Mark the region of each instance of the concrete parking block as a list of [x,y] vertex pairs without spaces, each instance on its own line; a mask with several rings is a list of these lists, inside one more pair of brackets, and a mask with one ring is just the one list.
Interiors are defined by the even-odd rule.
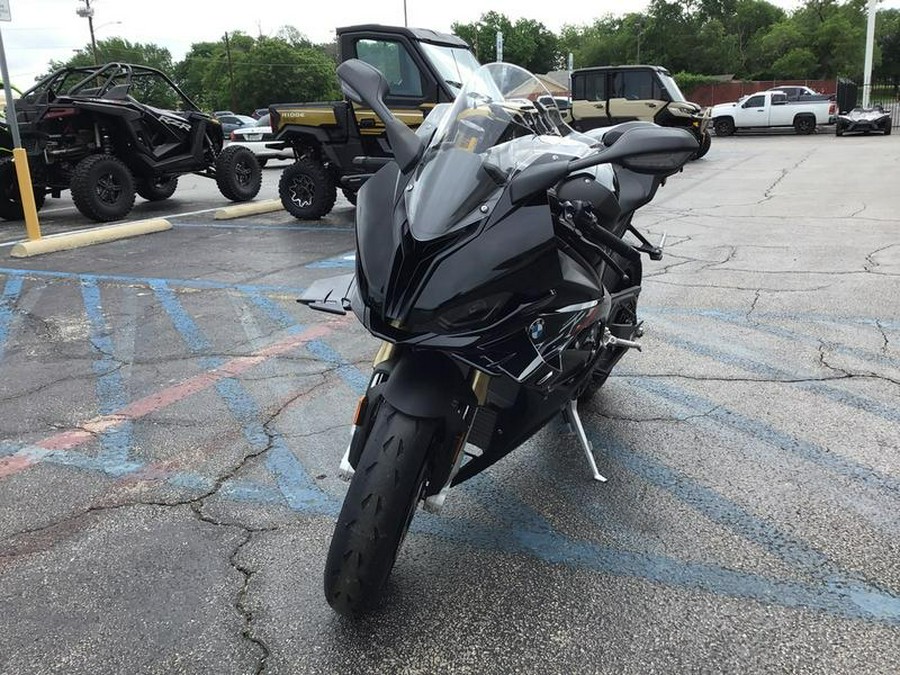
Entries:
[[220,209],[216,211],[214,216],[215,220],[226,220],[281,211],[284,207],[279,199],[273,199],[271,200],[258,201],[232,205]]
[[74,249],[172,229],[172,225],[168,220],[161,218],[155,218],[146,220],[93,228],[85,230],[46,237],[36,240],[23,241],[13,246],[10,256],[17,258],[23,258],[55,252]]

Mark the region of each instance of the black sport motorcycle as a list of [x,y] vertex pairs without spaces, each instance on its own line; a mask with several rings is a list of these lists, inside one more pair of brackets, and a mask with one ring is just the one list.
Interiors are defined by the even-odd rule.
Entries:
[[[316,282],[300,300],[312,308],[334,313],[353,311],[369,332],[383,341],[374,362],[370,382],[356,409],[351,439],[339,470],[351,482],[330,545],[324,579],[326,599],[337,612],[356,616],[377,601],[420,500],[428,510],[439,511],[450,487],[467,480],[511,452],[561,412],[576,432],[596,480],[602,481],[576,408],[605,382],[612,368],[643,332],[636,313],[642,273],[641,253],[660,260],[662,248],[651,245],[631,224],[635,210],[650,202],[666,177],[680,170],[698,149],[690,132],[637,121],[581,135],[565,125],[547,90],[533,74],[507,63],[488,64],[474,73],[453,104],[437,105],[416,133],[395,118],[383,101],[389,86],[377,68],[353,59],[337,69],[346,96],[373,109],[384,123],[395,158],[371,176],[359,192],[356,216],[357,254],[355,274]],[[629,230],[640,243],[632,246],[622,238]]]

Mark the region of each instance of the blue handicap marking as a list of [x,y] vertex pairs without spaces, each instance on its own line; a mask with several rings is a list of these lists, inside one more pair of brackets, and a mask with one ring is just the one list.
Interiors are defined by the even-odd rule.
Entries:
[[317,261],[307,264],[306,267],[312,269],[354,268],[356,264],[356,256],[355,251],[351,251],[332,258]]

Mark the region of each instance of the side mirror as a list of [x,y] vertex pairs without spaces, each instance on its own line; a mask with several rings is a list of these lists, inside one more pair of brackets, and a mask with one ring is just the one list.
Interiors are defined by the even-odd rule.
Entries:
[[407,172],[415,166],[424,147],[422,141],[408,126],[397,119],[388,107],[384,100],[389,91],[389,85],[383,74],[374,66],[358,59],[350,59],[341,64],[337,69],[342,91],[355,103],[367,106],[372,109],[385,125],[389,143],[402,172]]
[[677,172],[699,148],[699,143],[691,133],[683,129],[657,126],[648,124],[632,128],[620,136],[611,147],[601,153],[571,162],[568,171],[580,170],[601,163],[615,163],[637,173],[664,176]]

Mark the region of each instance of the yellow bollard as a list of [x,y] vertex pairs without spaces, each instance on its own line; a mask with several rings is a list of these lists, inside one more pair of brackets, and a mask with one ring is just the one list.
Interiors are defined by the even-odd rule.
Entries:
[[13,148],[13,155],[18,181],[20,197],[23,205],[26,233],[29,240],[36,240],[41,239],[41,234],[28,161],[26,152],[24,148]]

